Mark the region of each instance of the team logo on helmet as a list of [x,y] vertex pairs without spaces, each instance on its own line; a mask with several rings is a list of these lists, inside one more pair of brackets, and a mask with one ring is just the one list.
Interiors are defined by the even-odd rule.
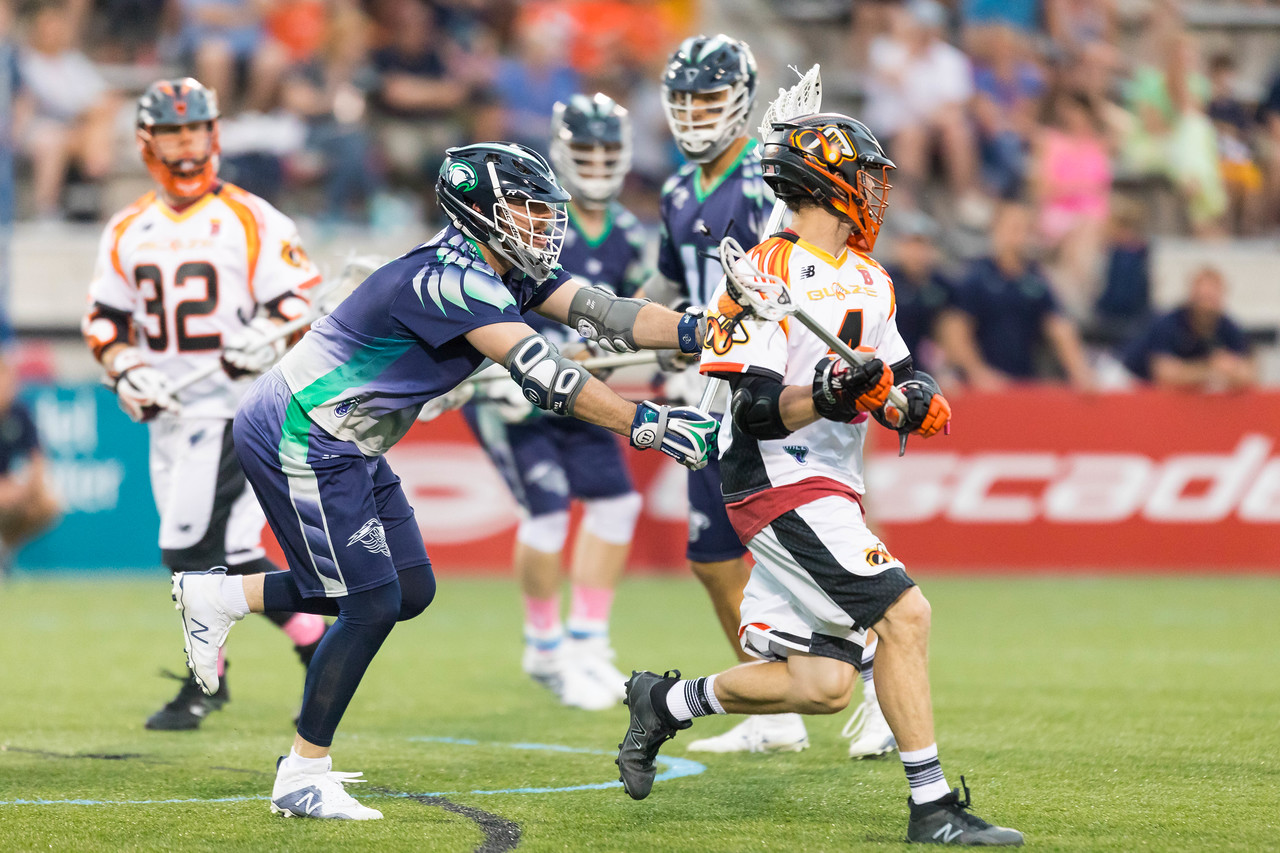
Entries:
[[803,127],[792,132],[789,142],[794,146],[818,157],[832,165],[836,165],[847,159],[852,160],[857,158],[858,152],[853,139],[842,127],[830,125],[821,128]]
[[478,186],[478,177],[473,167],[468,163],[459,161],[450,165],[447,175],[447,180],[451,186],[463,192],[470,192]]

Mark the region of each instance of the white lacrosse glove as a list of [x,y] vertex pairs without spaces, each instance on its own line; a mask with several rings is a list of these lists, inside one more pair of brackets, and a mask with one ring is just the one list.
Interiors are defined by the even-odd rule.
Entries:
[[631,430],[630,442],[633,447],[644,449],[657,449],[673,458],[691,470],[699,470],[707,465],[712,454],[717,452],[716,438],[719,424],[715,418],[693,407],[662,407],[646,401],[638,404]]
[[131,347],[120,351],[113,360],[112,371],[115,376],[115,389],[121,409],[134,421],[139,423],[150,421],[164,411],[176,416],[181,414],[181,406],[169,391],[170,380],[157,369],[146,364],[140,351],[136,348]]
[[471,400],[475,393],[476,384],[465,382],[442,395],[431,400],[424,404],[417,417],[418,422],[429,422],[448,412],[459,408]]
[[662,378],[662,395],[669,403],[677,405],[694,405],[700,400],[708,382],[708,377],[701,374],[696,365],[675,372],[664,374]]
[[277,324],[265,317],[256,317],[250,323],[229,336],[221,355],[222,367],[229,377],[233,378],[262,373],[276,363],[285,351],[286,343],[283,338],[269,339],[276,334]]

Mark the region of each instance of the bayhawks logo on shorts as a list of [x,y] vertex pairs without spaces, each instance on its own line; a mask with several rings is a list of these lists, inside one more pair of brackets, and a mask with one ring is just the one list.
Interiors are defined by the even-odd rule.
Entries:
[[372,518],[363,524],[361,528],[348,539],[347,546],[349,547],[358,543],[362,545],[371,553],[380,553],[391,557],[389,547],[386,541],[384,529],[379,519]]

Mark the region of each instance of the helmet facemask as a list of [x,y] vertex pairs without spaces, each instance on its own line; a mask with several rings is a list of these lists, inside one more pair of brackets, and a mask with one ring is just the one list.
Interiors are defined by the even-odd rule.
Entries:
[[204,152],[195,156],[189,156],[166,159],[161,152],[157,132],[162,133],[188,125],[168,125],[139,126],[136,133],[139,150],[148,171],[167,193],[177,199],[191,199],[200,197],[209,191],[216,181],[220,157],[220,146],[217,120],[202,122],[208,127],[208,141]]
[[488,244],[498,255],[540,283],[548,278],[555,268],[564,243],[567,223],[567,207],[565,203],[551,203],[512,196],[498,195],[492,209],[493,231]]
[[726,150],[741,134],[746,125],[752,102],[752,93],[744,82],[698,92],[678,91],[664,85],[664,108],[670,129],[680,151],[689,160],[701,163],[710,162]]
[[584,144],[555,138],[551,145],[551,160],[562,181],[573,194],[575,203],[586,209],[603,209],[620,194],[631,163],[630,143],[624,138],[624,142]]
[[849,213],[857,228],[854,233],[849,236],[848,245],[858,251],[867,252],[872,251],[881,228],[888,203],[888,193],[892,185],[887,182],[888,166],[865,166],[858,171],[859,197],[854,203],[857,214]]

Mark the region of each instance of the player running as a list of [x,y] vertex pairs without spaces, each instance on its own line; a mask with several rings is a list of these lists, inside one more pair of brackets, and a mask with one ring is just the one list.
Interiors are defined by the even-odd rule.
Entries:
[[[878,697],[899,746],[910,789],[907,841],[972,845],[1021,845],[1021,832],[987,823],[968,811],[968,788],[950,790],[941,767],[934,733],[927,665],[930,606],[902,566],[864,524],[859,496],[864,492],[861,452],[869,413],[893,429],[929,437],[944,429],[951,411],[932,378],[912,368],[911,356],[895,325],[893,285],[871,255],[887,204],[889,161],[871,132],[859,122],[839,114],[817,114],[775,124],[762,154],[765,179],[793,213],[791,228],[759,244],[748,256],[757,268],[788,285],[790,299],[853,347],[875,353],[864,365],[847,365],[801,324],[760,322],[742,312],[750,303],[728,279],[717,294],[701,371],[728,379],[732,389],[731,416],[720,425],[725,503],[735,527],[757,560],[742,604],[741,643],[758,660],[703,679],[683,680],[678,673],[636,672],[627,684],[630,724],[618,756],[621,780],[630,797],[641,800],[651,792],[659,746],[698,717],[712,714],[835,713],[847,706],[869,627],[879,634]],[[905,412],[885,403],[895,382],[908,400]]]
[[[272,366],[285,344],[262,345],[275,326],[301,315],[308,306],[305,292],[319,281],[319,273],[301,247],[294,223],[263,200],[217,179],[219,148],[217,95],[192,78],[158,81],[139,100],[136,119],[137,148],[158,187],[111,218],[101,241],[82,330],[95,357],[106,369],[125,412],[135,421],[149,423],[151,483],[160,518],[159,544],[163,563],[174,573],[222,563],[237,574],[279,570],[265,556],[260,540],[264,519],[233,450],[230,422],[252,376]],[[210,712],[222,708],[229,699],[225,678],[209,697],[188,676],[174,699],[147,719],[145,728],[160,730],[196,729]],[[269,617],[290,637],[304,665],[308,664],[326,627],[323,618],[309,614],[274,614]],[[223,370],[183,391],[181,404],[169,393],[170,382],[221,358]]]
[[[642,504],[614,435],[603,427],[572,418],[542,413],[525,400],[516,386],[504,379],[511,392],[503,402],[483,403],[463,409],[469,423],[524,511],[516,536],[514,563],[522,591],[525,611],[523,669],[538,682],[552,689],[564,704],[593,711],[612,707],[622,700],[626,678],[613,664],[614,653],[609,641],[609,618],[615,589],[623,571]],[[617,202],[632,157],[629,113],[606,95],[577,95],[554,107],[549,159],[564,187],[572,194],[560,264],[573,277],[627,298],[634,295],[651,275],[643,260],[645,235],[637,219]],[[566,641],[560,615],[561,554],[567,542],[571,500],[581,500],[585,510],[575,539],[569,573],[571,592]],[[583,340],[564,326],[534,314],[527,323],[567,353]],[[484,387],[491,393],[499,386],[492,382]]]
[[[757,89],[757,68],[747,44],[724,35],[689,37],[670,57],[663,80],[664,106],[670,130],[687,163],[663,186],[661,202],[662,231],[658,260],[658,271],[674,285],[684,300],[705,307],[721,274],[716,252],[722,237],[731,236],[744,246],[756,245],[775,201],[762,178],[758,142],[745,132]],[[689,536],[686,554],[691,570],[706,588],[723,629],[741,662],[750,660],[737,643],[740,604],[749,573],[744,548],[727,517],[721,495],[719,460],[714,458],[705,469],[688,474]],[[722,735],[694,741],[687,746],[690,751],[726,752],[801,751],[810,744],[802,718],[792,713],[749,718]],[[695,381],[694,396],[700,394],[703,381]]]
[[331,772],[330,746],[336,729],[368,665],[396,622],[421,614],[434,597],[435,581],[413,510],[383,454],[405,434],[425,404],[460,385],[487,357],[505,366],[529,400],[542,409],[592,422],[627,436],[636,448],[657,448],[693,469],[703,466],[714,449],[715,420],[694,408],[632,403],[620,398],[522,321],[533,310],[616,350],[672,348],[699,353],[706,322],[697,312],[680,314],[643,300],[621,298],[572,280],[557,263],[564,237],[567,195],[542,157],[519,144],[483,143],[447,150],[435,190],[451,224],[433,238],[373,273],[332,314],[317,322],[293,350],[252,388],[234,420],[235,447],[291,567],[288,573],[228,577],[220,571],[177,574],[172,590],[183,617],[185,644],[193,671],[206,693],[218,690],[217,652],[231,626],[248,612],[309,612],[338,616],[312,661],[293,749],[279,761],[270,808],[285,815],[364,820],[382,817],[347,794],[342,786],[360,774]]

